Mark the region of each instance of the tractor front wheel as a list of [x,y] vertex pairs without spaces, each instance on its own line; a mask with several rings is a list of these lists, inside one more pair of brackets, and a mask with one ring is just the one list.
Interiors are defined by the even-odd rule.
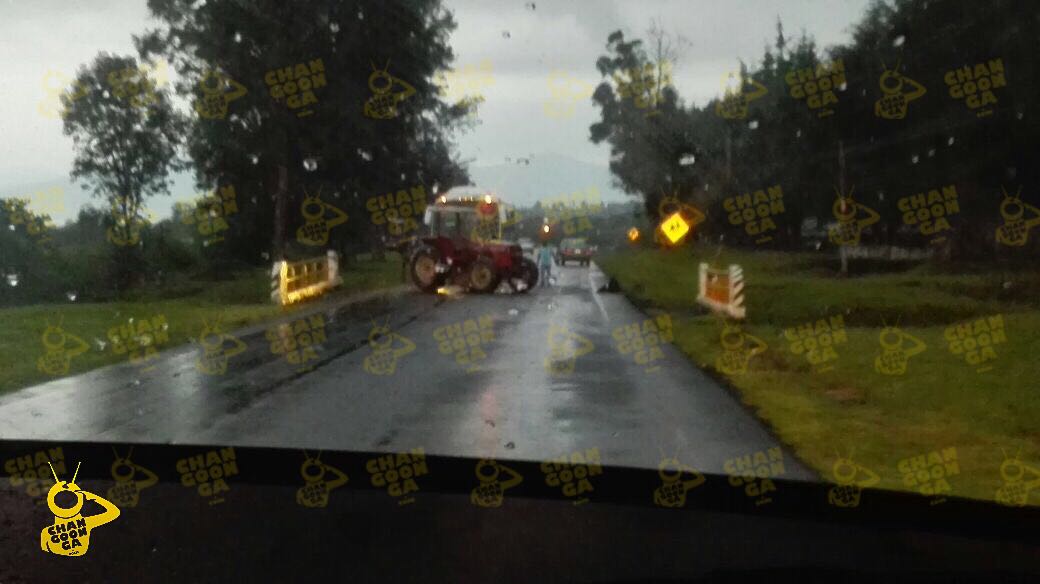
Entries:
[[500,276],[497,272],[494,263],[490,258],[484,257],[479,257],[474,262],[470,269],[470,289],[478,293],[491,293],[495,291],[500,281]]

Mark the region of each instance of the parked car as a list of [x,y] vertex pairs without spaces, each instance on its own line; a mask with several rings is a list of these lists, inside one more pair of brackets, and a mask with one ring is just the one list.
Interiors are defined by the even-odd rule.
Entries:
[[560,244],[557,261],[561,266],[566,264],[567,261],[578,261],[580,265],[589,265],[596,251],[596,247],[589,244],[585,238],[566,238]]

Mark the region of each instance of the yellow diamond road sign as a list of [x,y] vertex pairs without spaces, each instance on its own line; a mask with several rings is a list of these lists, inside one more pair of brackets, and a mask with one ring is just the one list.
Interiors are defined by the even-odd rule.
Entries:
[[666,219],[661,225],[662,231],[672,244],[674,244],[681,240],[690,230],[690,225],[684,219],[679,212],[675,212]]

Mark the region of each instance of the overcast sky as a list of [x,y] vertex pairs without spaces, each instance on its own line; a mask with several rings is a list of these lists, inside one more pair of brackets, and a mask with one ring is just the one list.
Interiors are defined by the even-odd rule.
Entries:
[[[609,154],[605,146],[593,146],[588,140],[588,128],[599,113],[586,98],[576,103],[569,117],[548,117],[542,106],[551,98],[549,76],[554,71],[563,72],[577,84],[596,85],[600,80],[594,61],[604,53],[607,34],[619,28],[629,37],[643,37],[654,18],[669,32],[681,34],[690,41],[674,68],[674,82],[682,98],[700,104],[720,92],[723,74],[736,68],[738,57],[754,65],[760,57],[765,43],[773,41],[776,17],[782,18],[789,38],[806,29],[822,47],[848,40],[850,25],[860,19],[868,0],[610,0],[548,1],[445,0],[459,24],[452,38],[458,69],[489,63],[493,82],[480,89],[487,101],[480,108],[481,125],[459,138],[461,156],[476,165],[498,164],[512,158],[550,151],[605,166]],[[0,131],[5,139],[0,149],[0,196],[15,195],[14,188],[66,178],[72,161],[71,139],[62,134],[60,120],[42,116],[37,107],[47,96],[43,82],[48,71],[70,78],[76,68],[100,51],[132,53],[131,35],[152,27],[144,0],[90,0],[86,2],[1,0],[0,39],[4,57],[0,62]]]

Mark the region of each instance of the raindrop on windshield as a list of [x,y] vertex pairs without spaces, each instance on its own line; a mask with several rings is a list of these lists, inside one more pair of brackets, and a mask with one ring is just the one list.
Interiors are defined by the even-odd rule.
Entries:
[[502,34],[503,38],[509,39],[510,37],[511,39],[511,35],[509,31],[503,31]]
[[935,154],[935,149],[929,149],[928,154],[927,152],[928,157],[933,157]]
[[917,164],[919,160],[919,156],[915,154],[915,155],[912,156],[911,161],[913,164]]
[[1024,114],[1022,112],[1018,112],[1016,116],[1016,117],[1018,120],[1022,120],[1024,118]]
[[8,228],[9,228],[10,231],[14,231],[16,229],[14,224],[9,224]]
[[360,20],[364,20],[364,16],[363,11],[359,9],[357,15],[358,19]]
[[358,147],[357,152],[365,161],[370,161],[373,159],[373,155],[368,151]]
[[304,159],[303,164],[305,170],[309,171],[313,171],[317,169],[317,161],[312,157]]
[[955,142],[955,138],[951,136],[948,140],[947,142],[948,146],[952,146],[954,143]]
[[696,159],[694,154],[686,154],[681,156],[678,163],[682,166],[687,166],[695,164]]
[[241,33],[236,32],[234,36],[234,40],[236,43],[240,43],[242,41],[242,37]]
[[802,136],[802,132],[799,128],[796,132],[796,138],[800,138]]
[[847,88],[847,82],[844,82],[844,81],[839,85],[838,86],[838,90],[844,92]]
[[19,282],[19,276],[16,272],[11,272],[7,274],[7,281],[10,286],[14,287],[18,286]]
[[905,41],[905,37],[904,35],[900,35],[893,40],[892,45],[895,47],[899,47],[903,45]]
[[76,291],[67,291],[66,294],[67,299],[72,302],[76,301],[78,295]]
[[330,31],[334,33],[338,33],[340,29],[339,23],[335,22],[331,22],[329,25]]
[[758,129],[759,123],[757,120],[752,120],[748,122],[748,128],[752,130]]
[[251,162],[255,165],[258,164],[259,160],[259,158],[256,154],[252,154],[250,158]]

